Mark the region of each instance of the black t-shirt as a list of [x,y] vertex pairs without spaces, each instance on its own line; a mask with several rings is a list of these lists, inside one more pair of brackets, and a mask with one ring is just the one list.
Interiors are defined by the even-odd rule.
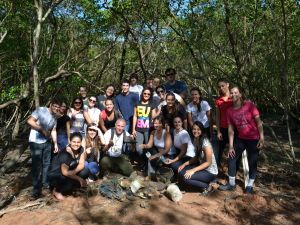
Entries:
[[184,121],[187,117],[185,108],[181,105],[178,105],[178,110],[174,111],[176,112],[169,113],[167,107],[167,105],[163,106],[162,105],[161,113],[164,119],[165,123],[169,125],[172,128],[174,128],[173,122],[174,118],[178,116],[182,118]]
[[143,104],[140,102],[135,105],[136,109],[137,120],[136,123],[136,131],[143,132],[149,131],[151,124],[151,119],[152,115],[151,114],[152,110],[154,107],[152,102],[150,102],[147,104]]
[[63,116],[57,119],[57,126],[56,128],[57,132],[66,132],[66,124],[69,120],[70,122],[70,117],[66,115],[63,115]]
[[[50,171],[49,172],[50,176],[52,174],[62,174],[61,170],[61,166],[62,164],[66,164],[69,168],[70,169],[76,169],[76,164],[78,165],[80,157],[83,152],[83,148],[81,147],[78,154],[77,158],[73,158],[72,155],[65,150],[61,151],[53,158]],[[75,164],[74,168],[71,166]]]

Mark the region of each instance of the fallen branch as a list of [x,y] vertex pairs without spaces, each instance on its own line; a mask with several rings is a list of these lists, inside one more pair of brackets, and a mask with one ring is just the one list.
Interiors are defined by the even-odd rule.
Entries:
[[21,206],[5,210],[0,211],[0,217],[4,216],[3,215],[8,213],[17,211],[26,209],[31,207],[38,206],[44,206],[47,204],[43,201],[40,201],[36,202],[30,203],[24,206]]

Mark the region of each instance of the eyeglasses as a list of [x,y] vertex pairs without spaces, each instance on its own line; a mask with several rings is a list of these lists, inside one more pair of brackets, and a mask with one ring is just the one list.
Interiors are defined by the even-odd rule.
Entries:
[[150,95],[152,94],[150,93],[143,93],[143,95],[151,96]]
[[160,93],[164,93],[164,90],[157,90],[158,95]]
[[90,99],[88,100],[91,102],[96,103],[96,100]]

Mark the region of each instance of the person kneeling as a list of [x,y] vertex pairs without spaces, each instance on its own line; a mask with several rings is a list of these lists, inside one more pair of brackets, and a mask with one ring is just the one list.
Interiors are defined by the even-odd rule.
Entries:
[[86,159],[86,154],[81,146],[82,138],[81,134],[78,132],[76,132],[71,135],[70,140],[69,151],[60,151],[53,159],[50,172],[48,174],[49,183],[51,188],[53,188],[53,194],[56,199],[60,200],[64,200],[64,195],[73,191],[77,188],[86,187],[87,184],[85,179],[88,177],[89,173],[88,169],[84,168],[84,163]]
[[133,168],[123,149],[124,148],[122,147],[127,145],[125,140],[130,136],[128,132],[125,131],[126,123],[127,122],[123,119],[118,119],[115,124],[115,128],[109,129],[104,135],[105,142],[106,146],[102,149],[107,154],[101,159],[100,163],[100,167],[101,167],[103,171],[108,171],[107,170],[115,172],[118,172],[126,176],[131,176],[129,175],[133,172]]

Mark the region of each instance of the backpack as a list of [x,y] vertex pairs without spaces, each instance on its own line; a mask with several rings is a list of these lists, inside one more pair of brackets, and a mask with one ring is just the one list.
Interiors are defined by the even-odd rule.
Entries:
[[[126,135],[126,131],[124,130],[122,134],[123,134],[123,140],[122,153],[125,153],[127,156],[130,152],[130,148],[129,145],[137,142],[132,138],[131,137]],[[111,128],[111,138],[110,138],[112,141],[115,134],[115,128]],[[134,144],[133,147],[135,146]]]

